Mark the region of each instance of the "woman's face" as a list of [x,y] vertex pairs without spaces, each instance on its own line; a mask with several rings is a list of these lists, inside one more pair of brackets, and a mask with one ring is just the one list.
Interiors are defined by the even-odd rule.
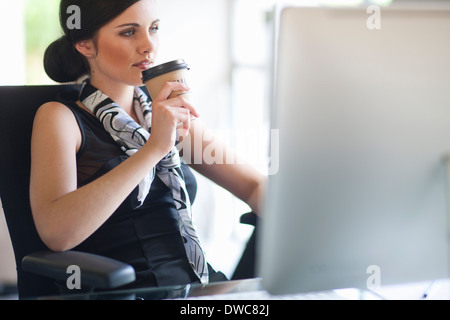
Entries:
[[158,34],[159,26],[159,22],[156,5],[154,0],[140,0],[129,8],[116,18],[100,29],[96,38],[96,55],[90,59],[91,71],[91,76],[92,80],[96,79],[105,82],[113,81],[122,83],[133,86],[138,86],[142,85],[142,72],[152,66],[157,55],[159,47],[159,38]]

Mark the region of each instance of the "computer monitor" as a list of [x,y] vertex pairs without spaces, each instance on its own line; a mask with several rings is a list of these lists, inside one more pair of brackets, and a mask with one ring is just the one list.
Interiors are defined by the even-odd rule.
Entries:
[[367,8],[287,7],[280,11],[278,27],[274,105],[272,129],[279,129],[279,172],[270,177],[263,213],[262,227],[258,242],[258,275],[262,277],[263,287],[273,294],[311,292],[344,288],[367,288],[448,277],[448,169],[445,159],[450,153],[450,9],[448,5],[434,7],[430,5],[416,8],[406,5]]

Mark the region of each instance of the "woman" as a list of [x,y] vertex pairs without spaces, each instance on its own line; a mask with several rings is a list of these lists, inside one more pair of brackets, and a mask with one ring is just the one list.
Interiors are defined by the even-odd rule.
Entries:
[[[173,134],[181,122],[183,135],[206,134],[200,119],[191,122],[191,118],[200,118],[196,110],[183,96],[167,99],[173,90],[190,90],[181,83],[167,83],[151,103],[138,87],[142,85],[142,71],[151,67],[157,55],[159,46],[158,31],[160,22],[154,0],[133,0],[123,1],[101,0],[62,0],[60,10],[64,35],[48,47],[44,61],[47,74],[57,82],[71,82],[88,75],[88,80],[79,96],[63,96],[40,107],[35,119],[32,140],[32,161],[30,195],[33,215],[39,235],[48,248],[55,251],[77,250],[104,255],[131,264],[136,270],[137,280],[133,286],[157,286],[207,282],[217,273],[207,264],[189,219],[190,205],[195,198],[196,188],[194,176],[184,162],[180,161]],[[193,168],[249,204],[253,211],[257,213],[264,178],[247,165],[217,165],[195,164]],[[107,123],[122,119],[144,137],[138,147],[129,145],[135,143],[119,136]],[[71,27],[66,21],[70,17],[68,7],[76,4],[81,13],[81,28]],[[203,150],[212,142],[222,149],[218,141],[203,142]],[[223,154],[224,159],[230,159],[228,151]]]

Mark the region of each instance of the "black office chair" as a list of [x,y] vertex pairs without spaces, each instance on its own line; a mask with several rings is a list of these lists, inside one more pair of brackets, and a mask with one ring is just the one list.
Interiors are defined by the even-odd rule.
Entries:
[[[49,250],[41,240],[36,230],[32,216],[29,199],[30,157],[30,145],[33,120],[38,107],[46,102],[54,100],[58,93],[77,90],[81,89],[74,85],[61,85],[57,86],[22,86],[0,87],[0,195],[14,251],[17,271],[19,298],[26,298],[44,296],[51,296],[72,293],[67,288],[66,282],[69,277],[68,266],[77,265],[81,270],[81,284],[84,292],[91,292],[95,289],[107,290],[116,288],[131,283],[135,280],[135,272],[131,266],[105,257],[79,252],[70,251],[61,253],[56,253]],[[250,242],[237,268],[234,279],[252,278],[254,274],[254,250]],[[254,214],[250,213],[243,216],[240,222],[254,224]]]
[[135,272],[131,266],[107,258],[85,253],[71,251],[62,253],[51,252],[43,243],[37,233],[32,216],[29,199],[30,157],[30,146],[32,127],[34,116],[39,106],[46,102],[53,100],[59,91],[74,91],[77,87],[67,86],[48,86],[0,87],[0,94],[0,171],[0,195],[14,251],[17,271],[19,298],[24,298],[64,294],[67,288],[66,281],[70,276],[67,272],[70,265],[77,265],[82,271],[81,276],[82,292],[91,292],[94,288],[105,289],[112,289],[135,281]]

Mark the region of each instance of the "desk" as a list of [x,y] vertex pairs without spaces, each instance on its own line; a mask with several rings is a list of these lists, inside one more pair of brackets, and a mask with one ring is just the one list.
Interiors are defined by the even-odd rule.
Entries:
[[76,294],[65,296],[43,297],[35,300],[208,300],[212,299],[227,300],[263,300],[298,299],[329,300],[333,299],[352,300],[421,300],[425,299],[436,300],[450,300],[450,279],[445,279],[407,284],[393,285],[371,290],[345,289],[319,293],[313,293],[279,296],[271,296],[263,290],[261,283],[261,279],[253,279],[213,283],[206,285],[185,285],[157,288],[151,288],[128,290],[119,290],[102,293],[82,294]]
[[386,286],[378,289],[372,290],[377,294],[387,300],[450,300],[450,279],[438,279],[433,281],[426,281],[415,283],[396,285]]

